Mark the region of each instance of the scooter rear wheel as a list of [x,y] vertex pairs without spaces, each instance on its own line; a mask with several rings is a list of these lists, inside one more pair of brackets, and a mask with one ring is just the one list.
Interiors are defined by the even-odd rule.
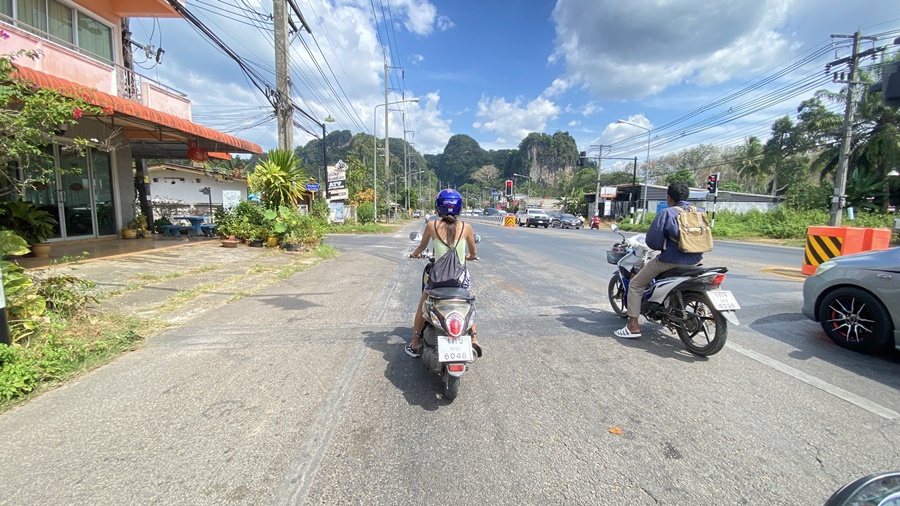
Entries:
[[444,398],[449,401],[455,400],[459,393],[461,381],[461,377],[450,375],[446,370],[443,374],[444,390]]
[[687,328],[676,328],[679,337],[690,352],[702,356],[708,356],[717,353],[724,347],[727,337],[727,321],[721,313],[711,306],[705,297],[696,293],[685,293],[683,297],[683,309],[691,319],[685,324]]

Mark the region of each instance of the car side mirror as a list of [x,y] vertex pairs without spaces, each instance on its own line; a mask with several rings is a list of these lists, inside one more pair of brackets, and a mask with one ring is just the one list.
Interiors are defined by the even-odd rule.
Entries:
[[422,235],[418,232],[411,232],[409,235],[409,239],[412,241],[421,241],[422,237]]

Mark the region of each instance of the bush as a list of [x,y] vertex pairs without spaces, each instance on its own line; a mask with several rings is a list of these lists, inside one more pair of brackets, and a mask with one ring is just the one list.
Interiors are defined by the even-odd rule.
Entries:
[[357,207],[356,212],[356,217],[358,222],[363,224],[370,223],[374,223],[374,208],[372,202],[363,202]]

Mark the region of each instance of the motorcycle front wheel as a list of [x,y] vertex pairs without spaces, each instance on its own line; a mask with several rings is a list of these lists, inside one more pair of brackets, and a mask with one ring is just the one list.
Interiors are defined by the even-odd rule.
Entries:
[[608,287],[608,296],[610,304],[613,310],[618,316],[623,318],[627,317],[626,295],[625,288],[619,276],[615,274],[610,280]]
[[718,352],[724,347],[727,337],[727,321],[721,313],[711,306],[703,295],[695,293],[685,293],[683,297],[683,309],[687,317],[683,327],[676,327],[678,336],[690,352],[702,356],[709,356]]

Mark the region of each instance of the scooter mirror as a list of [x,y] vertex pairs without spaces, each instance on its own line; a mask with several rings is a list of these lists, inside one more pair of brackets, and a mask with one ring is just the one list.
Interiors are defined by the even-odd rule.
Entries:
[[476,243],[480,243],[481,241],[481,236],[477,234],[476,234],[474,238]]
[[409,235],[409,239],[412,241],[421,241],[422,237],[422,235],[418,232],[411,232]]
[[825,506],[848,506],[858,504],[887,505],[898,504],[894,501],[900,501],[900,471],[877,473],[860,478],[846,485],[836,492],[825,502]]
[[612,231],[617,232],[618,232],[619,228],[617,225],[617,224],[614,223],[610,226]]

